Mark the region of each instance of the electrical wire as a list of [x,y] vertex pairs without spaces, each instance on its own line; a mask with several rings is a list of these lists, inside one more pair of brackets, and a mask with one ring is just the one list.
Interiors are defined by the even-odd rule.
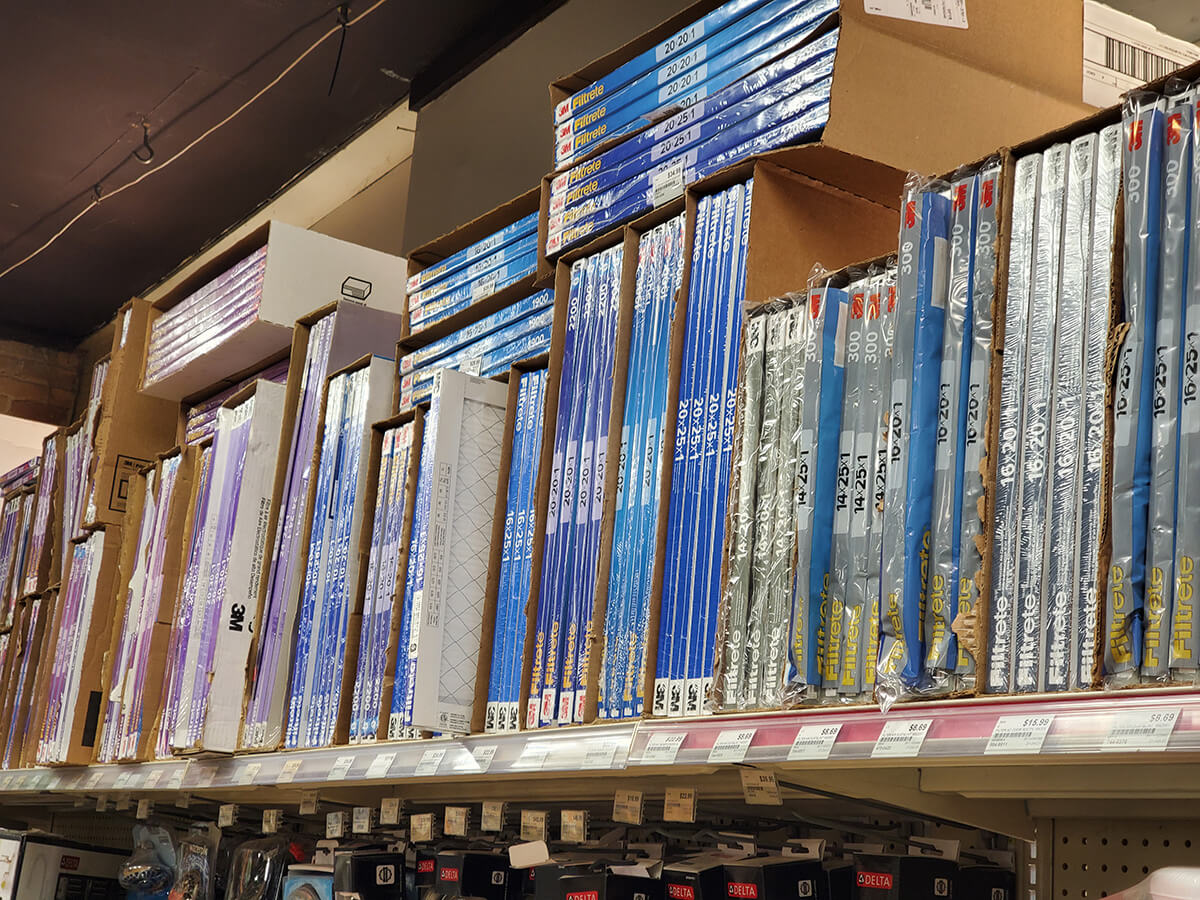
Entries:
[[385,4],[389,0],[377,0],[371,6],[345,23],[339,23],[325,32],[269,82],[227,116],[206,130],[174,154],[130,181],[113,190],[101,194],[99,185],[95,191],[96,196],[49,239],[22,259],[0,272],[0,279],[34,259],[52,245],[78,221],[94,208],[134,186],[170,165],[243,112],[275,86],[306,58],[319,48],[324,42],[334,35],[345,30],[361,21]]

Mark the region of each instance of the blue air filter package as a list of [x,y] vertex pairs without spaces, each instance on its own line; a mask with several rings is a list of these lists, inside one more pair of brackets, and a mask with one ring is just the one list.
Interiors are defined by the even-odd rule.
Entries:
[[478,260],[489,256],[536,231],[538,214],[534,212],[499,230],[475,243],[408,277],[406,288],[410,297],[420,291],[445,280],[449,276],[469,266]]
[[439,281],[435,285],[408,295],[410,314],[439,299],[461,289],[467,289],[474,300],[492,292],[488,286],[498,278],[490,274],[512,260],[520,258],[536,249],[536,232],[531,232],[491,255],[476,261],[459,271]]
[[506,257],[505,261],[476,281],[462,285],[429,300],[409,313],[411,327],[414,333],[431,326],[467,308],[489,296],[513,286],[536,271],[537,252],[535,247],[519,255]]
[[1100,550],[1102,542],[1102,511],[1105,505],[1105,448],[1108,442],[1107,412],[1109,331],[1111,326],[1113,251],[1117,198],[1120,185],[1123,128],[1118,123],[1101,130],[1098,136],[1087,282],[1082,416],[1084,429],[1080,479],[1078,608],[1075,615],[1076,626],[1071,636],[1071,677],[1074,690],[1092,687],[1096,670],[1096,651],[1100,614]]
[[1038,203],[1042,164],[1042,154],[1032,154],[1017,160],[1015,168],[1004,329],[1004,338],[998,411],[998,430],[991,611],[988,623],[988,667],[985,690],[990,693],[1007,693],[1012,690],[1014,660],[1017,589],[1018,533],[1021,519],[1020,470],[1022,419],[1026,364],[1027,328],[1031,313],[1030,304]]
[[411,372],[436,364],[442,359],[464,347],[484,338],[551,305],[553,301],[553,290],[546,289],[519,300],[509,306],[424,347],[413,351],[401,357],[398,362],[399,374],[402,378]]
[[[1169,662],[1173,679],[1195,684],[1200,678],[1200,646],[1196,632],[1196,570],[1200,555],[1200,326],[1200,236],[1196,232],[1200,225],[1200,168],[1195,159],[1195,120],[1193,120],[1192,139],[1193,152],[1191,172],[1179,175],[1190,180],[1190,200],[1187,248],[1187,274],[1184,290],[1185,304],[1179,402],[1177,525],[1175,535],[1175,596],[1171,622]],[[1193,104],[1200,103],[1200,98],[1194,88],[1191,97]]]
[[1124,100],[1123,121],[1126,134],[1123,152],[1125,226],[1124,300],[1128,330],[1118,353],[1114,399],[1111,503],[1112,551],[1106,598],[1104,673],[1108,685],[1130,684],[1138,679],[1142,656],[1149,493],[1151,480],[1153,389],[1160,264],[1164,100],[1156,95],[1132,93]]
[[1180,347],[1185,331],[1185,311],[1189,240],[1194,104],[1191,93],[1180,93],[1166,99],[1160,276],[1153,372],[1153,405],[1151,445],[1151,478],[1144,606],[1144,631],[1141,670],[1142,680],[1165,681],[1169,676],[1169,647],[1175,590],[1176,495],[1180,393]]

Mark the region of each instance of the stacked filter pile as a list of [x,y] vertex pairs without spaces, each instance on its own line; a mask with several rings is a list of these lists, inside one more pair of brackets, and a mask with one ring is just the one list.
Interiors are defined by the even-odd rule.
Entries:
[[436,374],[432,403],[425,423],[394,673],[388,739],[415,738],[422,729],[463,734],[471,730],[485,600],[488,562],[505,424],[507,387],[495,382],[444,368]]
[[[97,363],[93,369],[87,406],[82,417],[82,422],[67,433],[65,443],[65,458],[63,468],[63,489],[61,523],[62,546],[66,549],[72,539],[78,537],[86,500],[90,494],[89,485],[93,447],[93,437],[110,360],[104,359]],[[64,550],[62,560],[64,579],[70,554]]]
[[151,666],[152,640],[163,597],[164,569],[174,548],[168,545],[168,517],[171,511],[182,457],[177,453],[145,473],[145,491],[132,570],[127,579],[128,589],[125,597],[119,598],[122,626],[109,662],[109,688],[102,712],[102,731],[96,759],[103,762],[134,758],[141,743],[143,730],[154,724],[143,720],[143,708],[147,687],[147,673]]
[[[673,191],[748,156],[818,135],[827,120],[838,31],[834,29],[814,40],[837,8],[837,0],[732,0],[556,107],[556,166],[572,166],[552,181],[546,253],[550,255],[650,208]],[[591,159],[587,158],[603,145],[611,148]],[[643,131],[646,120],[663,120]]]
[[616,341],[621,295],[622,249],[620,245],[572,264],[550,479],[550,494],[546,521],[526,728],[583,721],[589,656],[594,635],[593,612],[599,552]]
[[605,641],[600,683],[599,715],[610,720],[643,715],[645,706],[646,636],[649,630],[651,587],[664,462],[663,448],[668,397],[670,333],[684,262],[684,218],[681,214],[640,237],[634,311],[621,442],[604,633]]
[[[1122,168],[1122,126],[1115,125],[1016,161],[1000,385],[992,591],[985,690],[998,693],[1084,689],[1093,685],[1098,622],[1102,620],[1099,571],[1104,484],[1105,413],[1114,219]],[[1131,398],[1118,396],[1113,467],[1113,574],[1129,572],[1129,487],[1132,470],[1123,467],[1131,417],[1149,414],[1149,396],[1141,403],[1133,377]],[[1109,644],[1108,671],[1136,674],[1141,635],[1137,617],[1124,618],[1131,598],[1120,576],[1113,578],[1121,601],[1109,621],[1125,639]],[[1126,218],[1133,223],[1148,189],[1160,190],[1160,173],[1143,158],[1126,157],[1126,171],[1144,171],[1146,180],[1126,177]],[[1151,102],[1145,144],[1161,157],[1161,112]],[[1145,293],[1125,293],[1131,320],[1145,322]],[[1126,350],[1137,344],[1132,332]],[[1145,559],[1145,530],[1140,559]],[[1127,506],[1118,509],[1120,493]]]
[[353,654],[347,659],[348,648],[357,646],[361,608],[357,591],[360,563],[359,540],[365,525],[365,502],[371,423],[384,417],[391,402],[392,371],[388,361],[372,356],[368,364],[332,377],[328,383],[318,469],[312,498],[311,523],[302,596],[297,616],[285,742],[288,747],[329,746],[333,741],[343,694],[343,679],[356,671]]
[[26,566],[23,586],[19,594],[31,594],[45,586],[40,582],[44,576],[41,569],[43,555],[47,550],[47,538],[53,545],[54,537],[51,527],[50,519],[54,496],[58,462],[58,437],[52,434],[43,443],[43,453],[40,459],[40,467],[29,547],[26,556]]
[[705,711],[712,684],[716,628],[737,405],[737,389],[741,346],[746,263],[753,182],[701,198],[697,211],[690,272],[668,510],[653,702],[653,714],[669,716],[698,715]]
[[16,633],[18,642],[6,699],[9,710],[8,723],[0,723],[0,727],[7,727],[2,763],[3,769],[14,768],[20,764],[28,734],[34,677],[38,667],[48,620],[52,617],[57,591],[48,591],[43,595],[27,599]]
[[187,409],[184,442],[188,444],[198,444],[215,435],[218,410],[228,399],[238,393],[257,380],[264,380],[279,384],[286,384],[288,374],[289,360],[284,359],[270,365]]
[[147,386],[177,371],[207,353],[252,322],[257,316],[267,258],[267,247],[264,246],[156,318],[152,324],[142,383]]
[[359,644],[357,672],[351,701],[349,741],[353,743],[373,741],[378,736],[384,699],[384,688],[399,568],[401,563],[403,533],[412,501],[409,494],[410,473],[420,448],[413,448],[415,424],[410,421],[383,430],[381,438],[380,460]]
[[495,615],[494,634],[484,730],[489,733],[521,730],[519,705],[526,636],[526,609],[531,587],[534,537],[536,520],[535,505],[542,447],[544,408],[547,374],[544,369],[519,374],[518,394],[508,474],[503,541],[501,549],[498,592]]
[[478,242],[411,276],[407,283],[408,311],[412,330],[416,332],[444,319],[493,294],[512,286],[536,271],[538,213],[531,213]]
[[489,378],[506,372],[511,365],[544,353],[549,347],[553,314],[553,290],[543,290],[523,299],[456,332],[427,346],[401,357],[399,364],[400,376],[400,407],[403,411],[428,400],[431,395],[434,371],[438,368],[450,368]]

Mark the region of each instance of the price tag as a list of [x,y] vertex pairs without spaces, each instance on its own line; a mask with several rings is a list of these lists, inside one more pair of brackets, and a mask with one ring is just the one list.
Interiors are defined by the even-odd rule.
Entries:
[[336,759],[328,774],[328,780],[333,781],[344,780],[352,767],[355,760],[354,755],[339,755]]
[[13,782],[14,777],[11,773],[0,778],[0,790],[8,790]]
[[248,764],[238,771],[237,784],[249,786],[253,784],[258,774],[262,767],[262,763],[256,761]]
[[262,833],[267,834],[273,834],[278,832],[280,828],[282,819],[282,809],[266,809],[263,811],[262,824]]
[[804,725],[800,727],[787,756],[788,761],[828,759],[842,727],[841,723],[820,725]]
[[488,772],[498,749],[497,745],[485,745],[483,746],[477,746],[472,749],[472,756],[480,772]]
[[352,814],[352,818],[351,829],[353,834],[368,834],[372,829],[372,825],[373,807],[354,807]]
[[106,812],[108,803],[108,798],[106,794],[101,794],[97,797],[96,804],[96,811],[101,813]]
[[684,166],[682,160],[668,168],[652,176],[652,206],[657,207],[682,195],[684,191]]
[[669,822],[696,823],[697,795],[695,789],[667,789],[665,796],[663,820]]
[[433,840],[433,814],[418,814],[410,816],[410,836],[413,841],[427,842]]
[[627,790],[620,790],[614,794],[613,821],[626,824],[641,825],[643,821],[643,795],[641,791]]
[[164,773],[162,768],[155,768],[147,774],[146,780],[144,785],[144,789],[154,789],[158,784]]
[[872,750],[872,758],[903,757],[914,757],[918,755],[933,720],[910,720],[893,720],[886,722]]
[[[474,357],[464,361],[460,368],[463,373],[479,377],[481,371],[482,357]],[[486,291],[480,296],[487,296],[491,291]]]
[[439,748],[425,751],[421,759],[414,770],[414,775],[419,777],[424,776],[432,776],[436,774],[446,753],[446,748]]
[[318,794],[315,790],[302,793],[299,806],[299,815],[315,815],[317,811],[318,801]]
[[120,790],[126,788],[130,777],[132,773],[128,771],[123,770],[118,772],[113,785],[114,789]]
[[540,770],[545,766],[549,753],[549,747],[544,743],[529,743],[524,748],[514,767],[536,770]]
[[464,837],[468,834],[470,808],[459,806],[446,806],[444,814],[445,825],[444,830],[447,835]]
[[985,755],[1024,754],[1035,754],[1040,752],[1050,727],[1054,720],[1054,715],[1036,715],[1030,716],[1010,715],[999,717],[984,751]]
[[1165,709],[1125,710],[1116,716],[1101,749],[1108,752],[1139,751],[1160,751],[1165,749],[1180,715],[1180,708]]
[[120,812],[128,811],[132,805],[132,798],[127,794],[118,794],[114,806],[115,811]]
[[481,830],[488,832],[499,832],[503,830],[504,818],[504,803],[499,801],[487,801],[483,803],[481,821]]
[[[99,784],[102,779],[105,771],[101,769],[97,769],[90,774],[85,785],[86,789],[93,789]],[[16,776],[8,776],[12,778]]]
[[136,810],[136,817],[139,821],[148,819],[152,812],[153,804],[149,798],[140,798]]
[[218,826],[222,828],[234,826],[237,818],[237,804],[223,804],[219,807],[218,822]]
[[398,825],[400,819],[401,799],[396,797],[382,798],[380,813],[380,823],[383,825]]
[[366,771],[366,779],[381,779],[386,777],[397,755],[395,752],[378,753]]
[[587,810],[568,810],[564,809],[561,813],[560,826],[560,837],[562,841],[567,842],[582,843],[586,841],[587,829]]
[[206,788],[211,786],[217,774],[217,766],[214,764],[211,765],[201,766],[197,766],[197,774],[195,787],[200,788]]
[[338,839],[343,837],[345,829],[345,813],[340,811],[326,813],[326,818],[325,835],[326,839]]
[[708,763],[739,763],[743,761],[755,734],[755,729],[741,729],[739,730],[728,730],[720,732],[708,756]]
[[191,796],[189,792],[182,792],[176,797],[175,804],[177,808],[184,809],[189,809]]
[[670,765],[674,763],[678,752],[686,737],[686,733],[682,732],[652,734],[643,752],[641,764],[650,765]]
[[294,758],[287,761],[282,767],[276,779],[276,784],[285,784],[292,783],[302,764],[302,759],[298,758]]
[[167,785],[167,789],[177,791],[181,788],[187,771],[190,765],[190,762],[175,769],[170,778]]
[[607,742],[588,749],[585,754],[582,766],[585,769],[608,769],[612,768],[617,748],[615,743]]
[[742,769],[740,773],[744,798],[748,805],[759,805],[782,806],[783,802],[777,779],[773,773],[749,769]]
[[535,810],[522,810],[520,832],[522,841],[528,842],[541,841],[546,841],[548,837],[547,830],[547,811]]

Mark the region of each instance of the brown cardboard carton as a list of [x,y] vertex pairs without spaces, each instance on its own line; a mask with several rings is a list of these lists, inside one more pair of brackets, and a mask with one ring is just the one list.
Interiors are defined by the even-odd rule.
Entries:
[[60,589],[56,584],[42,593],[41,598],[43,607],[39,614],[38,636],[34,646],[37,654],[26,677],[31,680],[26,688],[27,717],[25,733],[15,735],[13,754],[10,760],[10,767],[27,767],[35,764],[39,739],[42,734],[45,717],[46,694],[50,669],[53,663],[53,657],[51,637],[54,633],[52,629],[56,618]]
[[[26,563],[23,581],[18,593],[22,597],[41,592],[46,588],[51,572],[62,563],[57,562],[57,546],[62,533],[55,523],[61,516],[62,467],[65,450],[65,433],[63,429],[59,429],[44,439],[37,489],[40,497],[43,490],[47,491],[46,500],[44,536],[39,548],[31,541]],[[54,469],[47,475],[48,463],[53,457]],[[34,516],[36,521],[38,510],[35,502]]]

